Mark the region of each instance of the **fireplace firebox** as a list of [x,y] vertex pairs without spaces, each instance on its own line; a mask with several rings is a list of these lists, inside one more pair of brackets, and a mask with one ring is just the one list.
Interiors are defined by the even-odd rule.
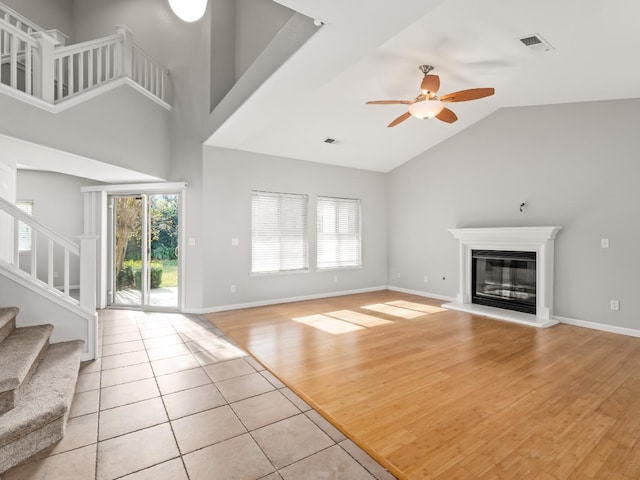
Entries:
[[478,250],[472,250],[472,270],[471,295],[472,303],[532,314],[536,315],[536,252],[524,251]]

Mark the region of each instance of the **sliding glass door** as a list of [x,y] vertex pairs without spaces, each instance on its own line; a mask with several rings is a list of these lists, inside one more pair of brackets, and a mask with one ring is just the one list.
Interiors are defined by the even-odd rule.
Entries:
[[179,213],[180,196],[176,193],[116,195],[111,197],[110,206],[112,221],[112,250],[111,261],[112,283],[110,304],[121,306],[164,308],[178,309],[179,289]]

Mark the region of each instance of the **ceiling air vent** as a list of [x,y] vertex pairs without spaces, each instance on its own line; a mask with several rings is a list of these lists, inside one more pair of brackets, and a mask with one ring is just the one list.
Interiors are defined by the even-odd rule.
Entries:
[[545,40],[538,34],[533,34],[518,38],[522,44],[531,49],[537,51],[549,51],[554,50],[554,47]]

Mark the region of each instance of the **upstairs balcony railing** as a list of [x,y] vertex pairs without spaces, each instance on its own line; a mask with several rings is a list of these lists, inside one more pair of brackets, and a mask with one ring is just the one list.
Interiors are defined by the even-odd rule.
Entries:
[[170,103],[168,70],[134,43],[132,31],[125,25],[117,25],[115,35],[67,46],[61,44],[59,33],[45,32],[36,25],[19,18],[13,13],[4,12],[4,6],[0,2],[0,83],[14,91],[19,91],[54,105],[85,92],[121,79],[126,79],[168,108]]
[[44,29],[4,4],[0,3],[0,19],[4,20],[8,24],[15,26],[19,30],[29,34],[41,31],[44,31]]

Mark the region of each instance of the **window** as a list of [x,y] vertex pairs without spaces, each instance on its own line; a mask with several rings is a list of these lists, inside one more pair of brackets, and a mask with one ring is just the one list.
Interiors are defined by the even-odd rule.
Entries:
[[361,247],[360,218],[361,204],[360,200],[326,197],[318,197],[317,202],[317,268],[322,269],[361,266]]
[[308,269],[308,252],[307,223],[308,195],[273,193],[252,191],[252,273],[269,273],[303,271]]
[[[32,241],[32,232],[31,227],[22,222],[19,222],[19,230],[18,234],[19,250],[21,252],[28,252],[32,249],[31,245]],[[31,216],[33,215],[33,211],[34,201],[17,201],[15,206],[25,213]]]

